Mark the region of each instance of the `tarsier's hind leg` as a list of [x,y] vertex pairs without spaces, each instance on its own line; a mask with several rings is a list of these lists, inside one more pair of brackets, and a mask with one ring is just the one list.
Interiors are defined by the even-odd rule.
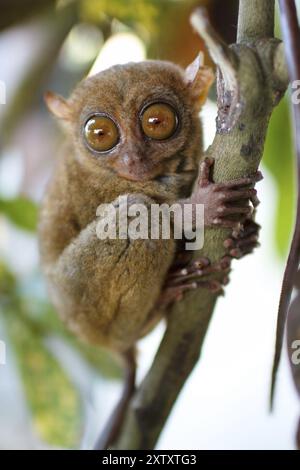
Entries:
[[103,431],[96,442],[93,450],[106,450],[111,446],[118,436],[122,426],[128,404],[132,397],[135,391],[136,365],[136,352],[134,347],[123,354],[125,364],[125,377],[124,386],[121,398],[116,407],[113,411]]
[[[205,288],[211,291],[219,294],[223,293],[223,286],[228,283],[228,276],[233,258],[240,258],[249,254],[259,245],[258,240],[260,227],[250,216],[243,224],[239,231],[234,231],[231,237],[224,241],[224,245],[228,252],[219,262],[213,264],[206,258],[200,258],[196,260],[188,260],[189,253],[186,252],[180,253],[177,260],[169,271],[163,290],[158,301],[157,305],[161,307],[167,307],[175,301],[181,300],[186,292],[192,290],[200,288]],[[221,281],[207,279],[207,276],[216,273],[221,274]]]

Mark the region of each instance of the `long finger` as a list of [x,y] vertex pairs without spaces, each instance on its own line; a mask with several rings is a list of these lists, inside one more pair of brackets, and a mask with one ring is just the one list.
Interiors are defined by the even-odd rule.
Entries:
[[220,217],[217,218],[213,220],[213,225],[225,228],[230,228],[235,230],[239,230],[238,229],[240,225],[240,222],[224,219]]
[[243,257],[247,254],[249,254],[253,252],[255,248],[259,247],[259,243],[249,243],[245,245],[246,246],[234,248],[228,253],[234,258],[235,258],[239,259]]
[[222,217],[230,215],[242,214],[243,215],[248,215],[252,213],[252,208],[249,206],[245,207],[233,206],[232,207],[228,206],[218,207],[218,212],[220,215]]
[[232,234],[232,238],[237,239],[246,238],[254,234],[259,235],[259,230],[260,232],[261,227],[260,225],[253,221],[249,222],[250,221],[246,221],[243,226],[243,228],[237,232],[235,230]]
[[204,187],[210,184],[211,182],[210,176],[211,172],[211,169],[214,163],[214,159],[210,158],[205,158],[203,162],[200,165],[198,182],[199,186]]
[[255,189],[251,189],[247,188],[248,189],[240,190],[235,190],[237,191],[232,190],[228,191],[224,191],[222,198],[225,201],[234,201],[244,199],[250,199],[256,196],[257,192]]
[[225,240],[224,245],[225,248],[236,248],[234,247],[242,248],[250,244],[251,244],[255,247],[259,244],[258,241],[258,237],[257,235],[253,235],[243,239],[244,238],[238,239],[229,239]]

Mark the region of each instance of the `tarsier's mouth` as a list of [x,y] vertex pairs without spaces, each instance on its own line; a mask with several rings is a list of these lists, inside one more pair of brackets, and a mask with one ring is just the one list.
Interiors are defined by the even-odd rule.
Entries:
[[155,179],[155,175],[152,173],[143,173],[125,172],[118,172],[118,176],[125,179],[129,181],[137,182],[141,182],[141,183],[153,180]]
[[114,170],[118,175],[120,177],[129,181],[144,183],[145,182],[153,181],[163,176],[163,172],[159,166],[151,165],[151,168],[143,166],[135,169],[131,168],[132,169],[122,167],[114,168]]

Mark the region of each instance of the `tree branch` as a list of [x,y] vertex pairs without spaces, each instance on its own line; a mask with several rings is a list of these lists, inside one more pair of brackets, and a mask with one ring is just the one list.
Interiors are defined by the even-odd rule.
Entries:
[[[254,11],[242,0],[239,21],[240,40],[246,37],[245,31],[252,31],[255,38],[249,45],[235,45],[230,50],[220,42],[201,11],[197,11],[198,19],[193,16],[193,24],[206,40],[209,49],[219,67],[217,88],[219,111],[217,131],[213,144],[207,151],[207,156],[215,158],[214,177],[215,182],[227,181],[251,175],[256,171],[261,159],[269,119],[275,104],[278,102],[278,90],[274,89],[274,55],[278,47],[278,42],[271,40],[257,42],[263,37],[270,36],[272,29],[270,25],[274,23],[274,1],[266,0],[251,0],[257,7],[264,20],[255,12],[254,18],[249,18]],[[131,402],[119,437],[112,447],[116,449],[153,449],[174,403],[199,357],[212,314],[217,300],[216,295],[206,290],[200,290],[187,294],[183,301],[175,304],[168,318],[167,328],[153,363],[149,371]],[[225,255],[224,241],[228,236],[228,230],[214,228],[206,230],[205,243],[201,252],[195,253],[195,257],[208,257],[213,264]],[[229,71],[233,80],[223,80]]]
[[289,75],[287,67],[284,48],[284,44],[283,43],[279,43],[276,51],[274,57],[274,70],[275,78],[278,82],[279,86],[280,84],[283,86],[284,90],[289,82]]
[[274,36],[274,11],[275,7],[274,0],[240,0],[239,14],[238,19],[238,25],[237,42],[239,43],[243,41],[253,40],[266,37],[270,38]]

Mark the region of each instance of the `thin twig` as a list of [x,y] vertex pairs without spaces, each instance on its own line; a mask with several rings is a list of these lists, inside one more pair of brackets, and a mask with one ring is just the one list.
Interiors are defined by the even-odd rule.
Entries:
[[[279,367],[285,327],[288,309],[300,259],[300,192],[298,187],[298,194],[296,224],[293,238],[284,276],[279,306],[277,326],[276,341],[274,361],[272,374],[271,395],[271,408],[273,404],[277,372]],[[296,6],[294,0],[279,0],[281,16],[281,25],[286,54],[286,59],[291,82],[295,81],[300,79],[300,30],[298,22]],[[295,138],[298,167],[297,173],[299,184],[300,178],[300,104],[293,103]]]
[[197,8],[191,16],[191,24],[199,35],[204,41],[212,59],[221,69],[226,89],[229,91],[233,92],[237,87],[236,59],[235,55],[223,41],[212,27],[208,18],[207,11],[203,8]]
[[218,131],[222,133],[227,133],[234,127],[242,111],[242,104],[240,98],[240,90],[237,77],[238,65],[238,58],[234,51],[227,46],[219,36],[210,24],[207,12],[204,8],[197,8],[191,16],[191,24],[199,35],[204,41],[212,59],[217,66],[218,72],[218,83],[222,85],[218,92],[218,104],[219,110],[217,122]]
[[239,9],[238,25],[237,42],[239,43],[243,41],[254,40],[260,38],[270,38],[274,36],[274,0],[240,0]]

